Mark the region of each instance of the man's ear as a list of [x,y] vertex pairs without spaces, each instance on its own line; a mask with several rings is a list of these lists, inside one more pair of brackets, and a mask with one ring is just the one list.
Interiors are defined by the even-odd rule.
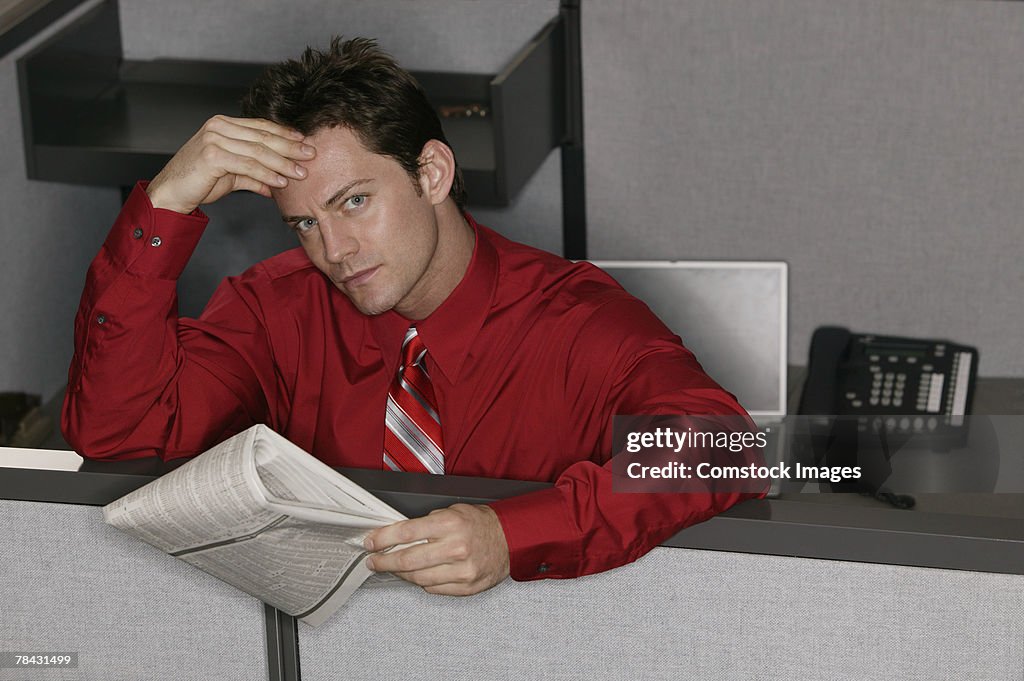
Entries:
[[448,197],[455,175],[455,161],[453,152],[447,145],[437,139],[431,139],[424,144],[419,159],[419,183],[422,191],[431,201],[432,205],[439,205]]

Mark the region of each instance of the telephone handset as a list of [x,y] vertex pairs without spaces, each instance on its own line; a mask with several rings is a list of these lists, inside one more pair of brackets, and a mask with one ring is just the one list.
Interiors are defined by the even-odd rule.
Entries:
[[924,340],[868,334],[854,334],[842,327],[819,327],[812,337],[807,378],[799,406],[799,414],[877,416],[887,432],[908,433],[958,429],[963,423],[963,417],[970,412],[978,363],[978,349],[940,340]]

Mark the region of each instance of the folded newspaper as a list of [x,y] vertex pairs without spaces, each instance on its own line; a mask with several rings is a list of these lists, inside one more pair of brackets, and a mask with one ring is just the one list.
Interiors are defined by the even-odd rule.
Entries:
[[400,521],[406,517],[266,426],[258,424],[216,446],[182,466],[102,508],[105,521],[291,615],[314,627],[323,622],[373,573],[366,567],[363,539],[370,529]]

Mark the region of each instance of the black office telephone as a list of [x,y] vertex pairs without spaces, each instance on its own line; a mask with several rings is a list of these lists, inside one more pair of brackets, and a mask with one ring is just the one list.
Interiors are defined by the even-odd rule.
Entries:
[[890,432],[918,432],[962,425],[964,415],[970,413],[978,362],[978,349],[942,340],[924,340],[866,334],[854,334],[842,327],[820,327],[814,332],[811,342],[807,377],[799,406],[799,414],[855,415],[880,416]]
[[946,451],[963,445],[968,437],[965,416],[970,413],[978,362],[978,349],[942,340],[928,340],[853,333],[842,327],[819,327],[812,336],[807,376],[798,410],[801,415],[821,416],[799,424],[794,439],[794,457],[816,464],[860,466],[864,476],[855,483],[831,484],[832,491],[858,491],[871,494],[903,508],[913,507],[913,497],[892,494],[887,486],[892,472],[891,457],[914,441],[933,451]]

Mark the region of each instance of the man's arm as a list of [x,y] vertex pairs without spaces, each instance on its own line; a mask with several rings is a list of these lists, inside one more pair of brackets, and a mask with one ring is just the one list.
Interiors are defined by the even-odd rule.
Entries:
[[[372,557],[368,564],[375,570],[392,571],[434,593],[465,595],[488,589],[509,574],[516,580],[574,577],[603,571],[631,562],[682,529],[707,519],[745,499],[764,496],[764,492],[723,491],[664,493],[629,493],[612,490],[612,460],[600,464],[583,452],[582,460],[561,473],[553,488],[495,502],[486,507],[457,506],[376,530],[369,535],[367,547],[378,551],[393,545],[426,539],[432,542]],[[605,425],[605,457],[611,454],[613,417],[617,414],[696,414],[733,415],[739,421],[748,417],[736,400],[705,374],[690,352],[684,349],[642,303],[632,299],[600,309],[578,333],[581,344],[597,340],[609,349],[603,355],[592,347],[574,354],[566,381],[571,385],[591,372],[613,372],[613,386],[604,404],[597,405]]]
[[[600,452],[566,468],[555,482],[554,488],[491,503],[501,521],[511,554],[511,576],[518,580],[575,577],[607,570],[633,561],[684,528],[699,523],[746,499],[763,496],[766,491],[747,491],[734,485],[710,487],[705,491],[635,493],[613,488],[613,429],[615,416],[662,415],[720,415],[742,430],[753,425],[740,403],[705,373],[694,357],[644,304],[629,297],[601,307],[581,328],[577,338],[579,350],[572,353],[566,380],[573,386],[605,371],[610,388],[588,414],[578,413],[575,418],[600,415],[593,421],[603,423]],[[736,456],[738,464],[757,457],[760,453],[746,449]],[[744,489],[761,489],[756,484]],[[572,386],[569,394],[580,391]]]
[[197,207],[241,188],[269,196],[269,183],[280,187],[287,171],[292,179],[304,177],[294,159],[311,157],[302,144],[300,134],[266,121],[212,117],[148,186],[142,183],[133,191],[89,270],[75,324],[75,349],[62,416],[62,428],[69,443],[85,456],[95,458],[129,458],[156,455],[168,457],[196,454],[227,433],[243,428],[266,411],[265,387],[269,355],[258,314],[230,284],[219,288],[201,321],[178,320],[176,282],[208,223]]
[[[632,562],[679,531],[721,513],[742,500],[763,497],[768,485],[757,485],[716,484],[712,480],[703,491],[698,482],[676,492],[645,493],[627,492],[613,486],[615,461],[609,459],[602,464],[587,460],[572,465],[558,477],[553,488],[491,503],[501,520],[511,555],[511,576],[518,580],[573,577],[600,572]],[[663,346],[642,354],[619,378],[605,437],[605,456],[618,454],[612,450],[612,420],[615,415],[715,415],[723,418],[713,420],[745,431],[747,414],[731,395],[709,379],[693,358]],[[748,448],[734,457],[739,465],[755,461],[760,453]],[[695,464],[692,454],[684,453],[679,459]]]

